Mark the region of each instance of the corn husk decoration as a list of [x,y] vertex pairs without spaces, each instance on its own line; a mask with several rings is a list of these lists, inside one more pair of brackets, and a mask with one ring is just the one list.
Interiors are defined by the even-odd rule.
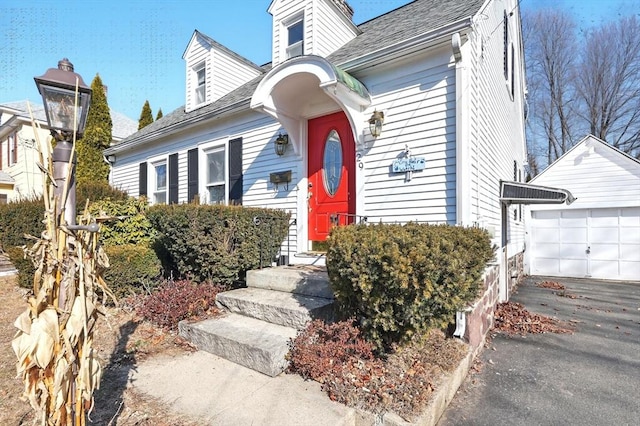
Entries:
[[[36,412],[36,422],[45,425],[85,425],[88,415],[93,407],[93,393],[99,386],[102,370],[93,347],[93,333],[99,312],[98,289],[105,295],[112,296],[101,276],[101,271],[108,267],[108,259],[98,242],[98,233],[85,230],[69,230],[59,206],[65,206],[74,161],[70,161],[63,195],[56,198],[55,191],[56,183],[53,179],[52,149],[48,140],[43,146],[38,137],[40,168],[43,172],[45,213],[44,220],[45,229],[30,249],[25,247],[25,255],[32,259],[36,268],[33,285],[33,294],[28,300],[28,308],[15,320],[15,326],[18,330],[12,342],[13,349],[18,359],[17,372],[24,383],[24,396]],[[86,209],[78,221],[80,225],[87,225],[94,221]],[[74,131],[73,139],[72,160],[75,153],[76,135]],[[32,117],[32,124],[36,129],[36,124]]]

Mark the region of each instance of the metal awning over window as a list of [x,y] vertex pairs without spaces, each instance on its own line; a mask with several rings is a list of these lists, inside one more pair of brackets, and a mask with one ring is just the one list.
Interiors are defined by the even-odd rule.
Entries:
[[501,181],[500,199],[503,203],[510,204],[561,204],[565,203],[568,205],[574,202],[576,199],[568,190],[562,189],[528,184],[519,182]]

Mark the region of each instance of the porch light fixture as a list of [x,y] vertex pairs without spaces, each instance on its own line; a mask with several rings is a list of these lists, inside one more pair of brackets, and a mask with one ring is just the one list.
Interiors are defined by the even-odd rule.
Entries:
[[275,140],[274,143],[274,147],[275,151],[278,156],[282,156],[285,154],[289,141],[288,135],[282,135],[280,132],[278,136]]
[[[64,139],[68,140],[75,129],[78,136],[83,134],[86,122],[92,91],[84,82],[81,76],[74,72],[73,64],[66,57],[58,62],[58,68],[49,68],[43,76],[33,78],[42,97],[48,123],[53,135],[59,140]],[[75,97],[76,85],[78,90],[78,102],[76,111]],[[55,131],[63,133],[62,139],[57,135]],[[76,122],[73,122],[75,116]]]
[[384,112],[375,110],[372,115],[370,119],[368,120],[370,133],[375,138],[379,137],[381,133],[382,127],[384,120]]

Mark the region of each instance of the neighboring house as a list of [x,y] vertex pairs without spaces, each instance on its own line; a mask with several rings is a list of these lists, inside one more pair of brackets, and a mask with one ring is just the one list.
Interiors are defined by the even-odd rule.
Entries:
[[640,280],[640,161],[624,153],[590,134],[532,180],[531,184],[560,186],[569,190],[577,199],[569,206],[531,205],[527,225],[527,249],[525,266],[530,274],[569,277],[588,277],[618,280]]
[[[39,160],[37,141],[43,143],[51,138],[43,106],[39,104],[30,104],[35,126],[32,123],[27,101],[0,103],[0,172],[0,202],[16,200],[22,197],[39,196],[42,192],[42,176],[38,166]],[[111,116],[113,124],[113,144],[118,142],[137,131],[138,123],[121,114],[111,110]],[[5,183],[5,175],[10,179]]]
[[[342,0],[273,0],[268,9],[273,18],[272,63],[260,67],[195,30],[183,55],[186,65],[186,105],[104,151],[112,161],[112,183],[134,195],[147,195],[151,203],[185,203],[198,196],[201,202],[280,208],[290,212],[296,221],[290,232],[292,263],[304,263],[303,253],[313,250],[316,242],[325,240],[331,226],[366,219],[369,223],[414,221],[488,228],[500,250],[496,260],[498,266],[522,257],[525,233],[520,206],[505,207],[500,201],[500,180],[521,181],[526,157],[525,138],[525,80],[518,0],[418,0],[359,25],[352,23],[352,9]],[[371,135],[368,122],[381,112],[385,116],[378,138]],[[507,283],[511,276],[502,267],[500,297],[507,298]],[[278,155],[273,147],[287,135],[284,155]]]

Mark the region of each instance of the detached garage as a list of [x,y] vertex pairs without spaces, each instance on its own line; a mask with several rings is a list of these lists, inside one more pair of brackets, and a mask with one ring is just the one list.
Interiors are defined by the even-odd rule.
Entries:
[[572,277],[587,277],[616,280],[640,280],[640,162],[593,136],[588,136],[532,180],[530,184],[559,187],[569,190],[577,200],[569,205],[532,205],[527,208],[530,214],[527,226],[527,249],[525,253],[525,269],[532,275]]

